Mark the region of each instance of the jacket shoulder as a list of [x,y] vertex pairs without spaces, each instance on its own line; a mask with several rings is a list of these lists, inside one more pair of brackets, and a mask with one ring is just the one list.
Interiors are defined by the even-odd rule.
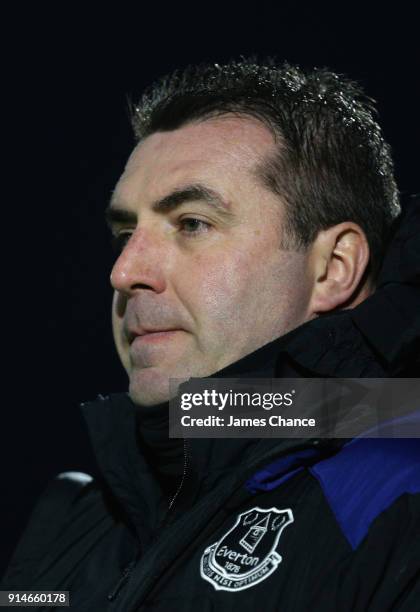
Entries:
[[420,520],[420,440],[410,438],[383,438],[356,438],[342,448],[337,454],[322,461],[310,468],[310,472],[318,480],[327,501],[344,535],[353,549],[357,549],[367,534],[373,522],[404,495],[415,496],[418,509],[418,517]]
[[93,485],[94,481],[90,475],[81,472],[70,471],[60,473],[53,478],[48,484],[37,500],[12,556],[7,570],[1,582],[9,588],[15,584],[21,584],[24,568],[31,566],[41,557],[58,535],[64,526],[71,507],[83,492]]

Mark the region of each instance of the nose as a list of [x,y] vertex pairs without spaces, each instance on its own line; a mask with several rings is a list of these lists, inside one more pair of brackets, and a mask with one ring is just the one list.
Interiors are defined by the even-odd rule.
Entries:
[[166,258],[164,252],[164,245],[158,241],[157,237],[148,232],[143,228],[137,228],[130,237],[115,263],[112,269],[110,280],[112,286],[116,291],[120,292],[129,297],[142,289],[152,290],[157,293],[164,292],[166,285],[163,264]]

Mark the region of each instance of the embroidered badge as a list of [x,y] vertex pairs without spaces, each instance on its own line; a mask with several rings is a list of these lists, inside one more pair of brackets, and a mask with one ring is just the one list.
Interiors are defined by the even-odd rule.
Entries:
[[210,582],[216,590],[237,591],[252,587],[270,576],[282,561],[282,556],[277,552],[277,548],[281,534],[286,527],[294,521],[292,510],[272,508],[266,509],[255,507],[249,511],[239,514],[233,527],[224,534],[220,540],[206,548],[201,558],[200,571],[202,578]]

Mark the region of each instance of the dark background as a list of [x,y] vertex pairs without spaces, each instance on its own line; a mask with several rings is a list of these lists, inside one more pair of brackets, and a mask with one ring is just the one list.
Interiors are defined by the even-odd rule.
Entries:
[[39,494],[49,479],[62,470],[95,471],[77,403],[127,388],[127,381],[114,352],[110,328],[111,291],[108,280],[113,260],[102,212],[133,145],[126,104],[127,93],[135,99],[149,82],[175,68],[202,61],[220,62],[244,54],[274,55],[306,67],[325,66],[358,80],[378,103],[380,120],[394,153],[397,180],[402,194],[419,191],[418,164],[419,63],[415,14],[406,14],[406,7],[396,4],[389,8],[339,3],[333,6],[283,3],[230,7],[207,4],[184,10],[163,5],[100,9],[96,12],[62,6],[55,9],[24,10],[4,25],[10,38],[4,58],[13,78],[2,96],[11,101],[14,112],[2,116],[6,127],[12,128],[12,146],[2,148],[9,163],[3,193],[3,320],[2,475],[0,565],[1,572]]

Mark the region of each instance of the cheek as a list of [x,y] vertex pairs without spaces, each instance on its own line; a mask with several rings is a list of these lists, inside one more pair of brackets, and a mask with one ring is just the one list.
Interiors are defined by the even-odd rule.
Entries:
[[283,331],[300,323],[305,319],[308,299],[308,283],[306,277],[305,255],[294,252],[281,251],[266,240],[266,244],[252,245],[253,250],[238,249],[198,259],[186,279],[187,290],[184,295],[188,301],[187,307],[195,318],[202,333],[208,336],[214,335],[218,337],[233,338],[239,334],[243,334],[244,326],[253,328],[255,334],[280,335]]
[[219,326],[224,322],[231,324],[237,317],[238,313],[250,300],[254,292],[255,279],[257,275],[256,270],[251,261],[248,253],[237,250],[211,257],[201,258],[195,262],[194,271],[191,272],[186,281],[187,292],[191,299],[190,306],[195,312],[200,324],[208,326]]

